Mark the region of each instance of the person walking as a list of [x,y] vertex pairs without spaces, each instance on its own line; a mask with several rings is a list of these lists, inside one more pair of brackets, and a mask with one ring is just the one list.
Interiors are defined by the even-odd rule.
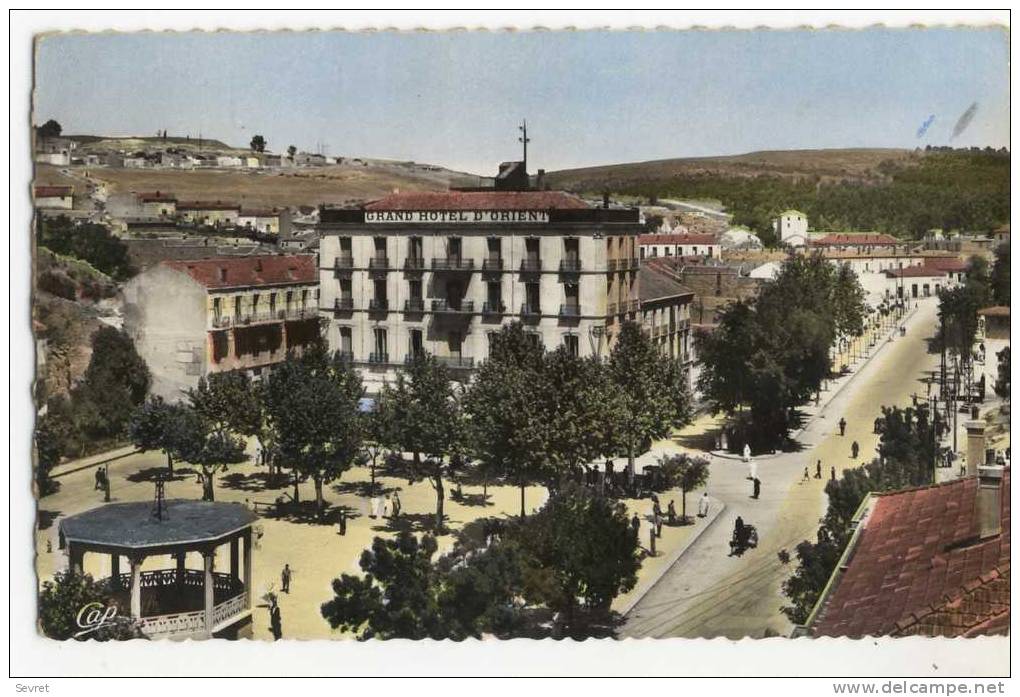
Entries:
[[392,504],[391,499],[388,493],[384,498],[382,502],[382,513],[381,518],[386,519],[390,517],[392,508],[391,509]]
[[637,540],[640,540],[640,518],[636,512],[631,519],[631,527]]
[[289,564],[285,563],[285,565],[281,573],[281,588],[282,592],[289,594],[290,583],[292,574],[292,570],[290,569]]
[[819,459],[816,464],[816,468],[815,477],[816,479],[820,479],[822,478],[822,474],[821,470],[822,466],[821,460]]
[[759,499],[761,484],[760,480],[756,477],[753,481],[753,492],[752,499]]
[[842,417],[838,423],[839,428],[841,437],[845,436],[845,433],[847,424],[846,419]]
[[709,499],[706,491],[699,500],[698,509],[698,517],[704,518],[708,515],[709,509]]
[[279,606],[274,595],[270,602],[270,630],[275,641],[282,639],[282,626],[280,610]]
[[803,481],[809,481],[810,477],[809,468],[805,466],[803,474]]
[[674,500],[670,500],[667,510],[667,516],[668,522],[671,526],[676,524],[676,513]]
[[102,466],[96,469],[94,480],[95,478],[95,483],[94,490],[100,490],[104,489],[104,476]]
[[852,459],[857,459],[859,452],[859,444],[854,440],[851,446],[851,451]]
[[394,491],[392,498],[392,518],[396,519],[399,517],[401,509],[401,502],[398,493]]
[[830,472],[831,476],[831,480],[835,481],[836,479],[836,471],[834,466],[832,466]]

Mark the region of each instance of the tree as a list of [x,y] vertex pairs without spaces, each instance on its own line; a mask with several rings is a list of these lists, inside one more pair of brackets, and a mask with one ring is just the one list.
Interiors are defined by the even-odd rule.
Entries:
[[162,450],[166,456],[168,474],[172,477],[174,473],[173,467],[175,455],[188,447],[183,438],[190,435],[184,422],[186,418],[185,411],[186,407],[180,404],[169,404],[159,395],[150,398],[135,410],[128,426],[129,437],[136,447],[143,451],[154,450]]
[[56,488],[50,477],[51,471],[59,462],[64,451],[67,447],[71,425],[58,414],[48,413],[38,418],[35,434],[36,455],[35,462],[35,480],[37,493],[41,497],[52,493]]
[[376,490],[376,470],[379,460],[387,451],[399,446],[400,438],[400,431],[394,410],[394,404],[392,399],[376,400],[375,406],[372,410],[362,415],[363,423],[365,458],[370,468],[370,482],[372,492]]
[[710,473],[708,460],[701,457],[693,457],[685,453],[680,453],[675,455],[661,457],[659,463],[662,473],[669,484],[681,489],[682,495],[682,511],[681,518],[685,523],[688,519],[686,513],[686,494],[706,484]]
[[207,378],[200,378],[197,387],[188,394],[191,402],[204,419],[241,436],[256,438],[260,447],[264,451],[272,437],[268,431],[264,407],[260,392],[261,385],[252,381],[243,371],[228,371],[210,374]]
[[297,152],[297,148],[293,145],[289,145],[287,149],[288,157],[291,161],[293,161]]
[[393,387],[384,386],[380,398],[383,408],[389,412],[397,426],[398,440],[402,451],[413,453],[413,474],[424,473],[435,491],[437,499],[435,527],[436,531],[443,530],[445,492],[444,479],[452,467],[461,448],[462,428],[461,407],[453,386],[450,371],[433,356],[423,353],[415,357],[404,370],[399,371]]
[[996,354],[998,361],[998,367],[997,378],[994,387],[995,393],[1001,398],[1007,401],[1010,401],[1010,347],[1006,346]]
[[250,144],[251,150],[257,152],[261,153],[265,151],[266,146],[266,142],[265,138],[261,135],[256,134],[252,138]]
[[993,300],[996,304],[1010,306],[1010,244],[1006,242],[999,245],[995,251],[995,259],[991,270],[990,283]]
[[528,484],[537,481],[547,481],[554,476],[546,457],[550,437],[545,408],[539,388],[543,369],[544,351],[536,342],[531,341],[519,322],[513,322],[490,337],[490,356],[480,367],[463,400],[467,424],[470,451],[488,471],[497,472],[520,489],[520,518],[525,518],[525,490]]
[[579,599],[589,609],[606,611],[616,596],[633,588],[636,583],[639,566],[637,538],[629,524],[625,507],[615,500],[598,495],[584,487],[568,486],[552,496],[540,511],[506,534],[520,546],[523,557],[524,596],[532,602],[541,603],[565,615],[566,625],[572,625]]
[[106,585],[96,581],[89,575],[69,571],[56,573],[53,580],[44,582],[39,595],[38,614],[39,627],[45,636],[58,640],[125,640],[143,637],[129,617],[113,616],[112,620],[105,622],[96,630],[83,634],[77,618],[84,608],[96,606],[104,610],[116,606]]
[[37,135],[41,138],[55,138],[60,136],[62,132],[62,127],[60,123],[53,119],[49,119],[42,125],[37,128]]
[[208,422],[192,404],[183,408],[174,420],[175,426],[176,451],[179,459],[200,467],[202,474],[202,501],[215,501],[213,476],[218,471],[226,470],[229,464],[241,462],[245,460],[244,441],[219,424]]
[[107,226],[99,223],[73,221],[65,215],[55,217],[39,216],[35,230],[38,245],[60,255],[68,256],[88,262],[97,270],[119,281],[127,280],[136,272],[130,260],[126,243],[112,234]]
[[618,451],[627,456],[629,472],[633,472],[635,455],[654,440],[666,437],[674,420],[674,404],[671,396],[662,383],[664,360],[650,340],[635,322],[624,322],[609,358],[608,366],[613,388],[619,396],[620,410],[614,431]]
[[295,502],[298,502],[298,475],[310,477],[314,483],[317,514],[321,516],[324,510],[323,485],[339,478],[353,463],[362,446],[362,424],[358,409],[359,402],[364,393],[360,376],[339,353],[330,354],[320,343],[306,350],[300,358],[290,357],[276,368],[269,377],[263,393],[267,420],[272,430],[274,443],[282,459],[290,464],[295,473]]

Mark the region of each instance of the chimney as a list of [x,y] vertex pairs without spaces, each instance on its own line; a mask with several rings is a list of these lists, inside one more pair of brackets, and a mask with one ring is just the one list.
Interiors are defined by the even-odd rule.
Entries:
[[967,432],[967,445],[966,456],[967,476],[978,476],[979,472],[979,466],[983,465],[985,461],[985,424],[981,421],[968,421],[965,425]]
[[538,169],[537,172],[536,183],[535,188],[540,191],[545,189],[545,169]]
[[1001,534],[1002,483],[1005,467],[996,465],[979,467],[979,485],[977,493],[976,510],[980,538],[983,539]]

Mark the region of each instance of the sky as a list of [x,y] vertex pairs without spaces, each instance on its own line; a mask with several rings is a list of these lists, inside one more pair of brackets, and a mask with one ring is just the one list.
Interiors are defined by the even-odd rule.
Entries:
[[[255,133],[265,136],[271,151],[323,149],[328,155],[415,160],[491,176],[500,161],[520,158],[518,124],[527,118],[529,130],[529,171],[680,157],[726,155],[761,150],[860,147],[1009,146],[1008,34],[997,28],[877,29],[860,30],[563,32],[350,33],[346,32],[71,34],[45,36],[37,42],[33,123],[55,118],[67,134],[152,135],[165,128],[172,135],[212,138],[243,148]],[[970,122],[954,137],[954,126],[969,112]]]

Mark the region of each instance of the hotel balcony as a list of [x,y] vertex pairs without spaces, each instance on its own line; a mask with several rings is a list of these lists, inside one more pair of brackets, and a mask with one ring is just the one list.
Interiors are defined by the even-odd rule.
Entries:
[[565,258],[560,261],[559,267],[560,273],[575,273],[580,272],[582,266],[580,258]]
[[368,263],[368,268],[371,270],[387,270],[390,266],[388,257],[376,255],[377,256],[370,257]]
[[335,298],[333,309],[338,312],[349,312],[354,310],[354,301],[352,297]]
[[368,361],[371,364],[389,364],[389,353],[384,353],[374,352],[370,353]]
[[502,272],[504,269],[503,259],[500,257],[486,257],[482,263],[482,268],[483,272]]
[[482,316],[502,316],[505,312],[505,306],[502,302],[494,303],[484,302],[482,308]]
[[472,357],[450,356],[435,356],[438,363],[452,369],[462,369],[469,370],[474,368],[474,360]]
[[414,313],[423,313],[425,310],[425,305],[424,300],[420,298],[410,299],[405,301],[404,308],[404,312],[409,314]]
[[347,363],[353,363],[354,359],[353,351],[347,350],[343,350],[336,352],[341,360]]
[[560,305],[559,314],[560,318],[579,318],[581,315],[581,309],[579,304],[573,303],[569,303]]
[[351,270],[354,266],[354,260],[352,255],[342,255],[335,258],[333,268],[336,270]]
[[526,304],[521,305],[520,315],[523,319],[538,320],[541,316],[541,310],[539,306]]
[[314,318],[318,316],[318,309],[307,308],[294,308],[273,310],[259,313],[251,313],[239,315],[223,315],[211,318],[211,326],[215,329],[223,329],[233,327],[253,326],[291,320],[292,321]]
[[522,260],[520,268],[520,273],[539,273],[542,269],[541,259],[533,258],[531,259],[526,259]]
[[432,312],[438,314],[461,315],[469,315],[474,313],[474,305],[473,301],[461,301],[458,303],[452,303],[447,300],[441,299],[439,300],[432,300],[431,304]]
[[424,270],[426,265],[424,258],[418,257],[406,257],[404,264],[404,271],[415,271],[419,272]]
[[373,313],[383,313],[388,312],[389,308],[388,298],[374,298],[369,300],[368,308],[368,312]]
[[432,271],[463,272],[471,273],[474,269],[474,260],[448,256],[432,259]]

